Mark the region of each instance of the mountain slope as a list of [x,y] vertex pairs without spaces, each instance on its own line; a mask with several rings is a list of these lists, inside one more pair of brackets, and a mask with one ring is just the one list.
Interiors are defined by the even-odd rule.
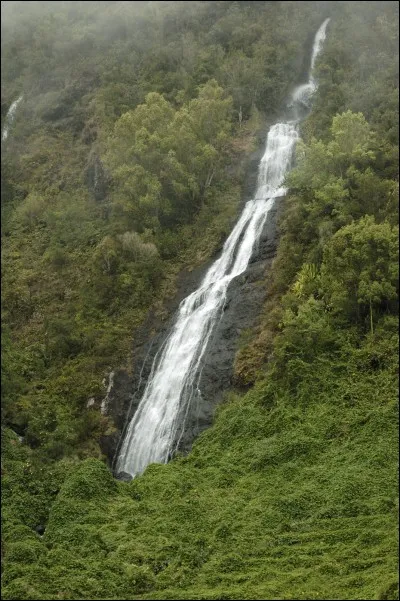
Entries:
[[[4,415],[2,475],[3,489],[3,599],[397,599],[397,512],[398,236],[397,95],[398,78],[397,3],[191,3],[179,14],[172,3],[139,3],[137,45],[144,50],[139,82],[134,83],[126,61],[132,50],[124,22],[131,7],[118,3],[86,3],[87,22],[66,3],[70,13],[42,23],[47,37],[29,33],[5,40],[7,69],[3,82],[8,106],[24,85],[33,90],[23,121],[16,120],[2,158],[3,256],[3,354]],[[317,71],[319,86],[312,113],[303,126],[295,170],[288,177],[291,192],[283,203],[278,253],[266,283],[267,301],[256,328],[242,334],[242,345],[235,362],[235,387],[218,410],[213,426],[199,437],[191,453],[163,465],[151,465],[143,475],[129,483],[114,480],[100,457],[96,440],[109,426],[97,410],[86,410],[87,398],[102,399],[101,378],[105,371],[128,355],[131,331],[141,323],[154,296],[158,304],[173,294],[175,275],[183,265],[196,266],[214,251],[233,220],[240,195],[241,174],[233,183],[223,169],[232,162],[232,146],[248,152],[259,126],[257,111],[268,111],[266,87],[253,100],[251,93],[260,75],[256,68],[251,80],[243,79],[249,65],[265,67],[261,78],[279,92],[269,105],[276,110],[301,67],[302,41],[317,28],[330,5],[332,25]],[[220,173],[201,205],[201,195],[187,205],[186,222],[177,224],[181,210],[155,214],[152,191],[161,182],[163,207],[174,197],[152,164],[151,146],[135,148],[135,160],[151,177],[149,190],[129,198],[117,175],[124,172],[130,140],[124,125],[141,120],[164,148],[175,149],[168,119],[183,119],[203,84],[222,117],[215,121],[219,132],[227,131]],[[61,95],[67,75],[88,86],[84,93],[92,95],[89,113]],[[43,100],[53,112],[50,120],[32,111],[49,67],[49,83],[58,93]],[[94,174],[99,160],[109,178],[103,200],[95,199]],[[199,45],[190,62],[187,39],[184,60],[175,45],[191,32]],[[53,31],[69,31],[73,21],[76,34],[68,54]],[[135,211],[147,193],[151,209],[141,214],[116,210],[122,206]],[[123,244],[123,234],[135,231],[134,260]],[[166,118],[167,127],[151,130],[155,109]],[[98,35],[104,24],[109,18],[116,30],[109,37]],[[206,48],[211,39],[223,52]],[[25,437],[22,445],[10,426]],[[228,100],[234,112],[223,115]],[[232,68],[236,79],[222,76]]]

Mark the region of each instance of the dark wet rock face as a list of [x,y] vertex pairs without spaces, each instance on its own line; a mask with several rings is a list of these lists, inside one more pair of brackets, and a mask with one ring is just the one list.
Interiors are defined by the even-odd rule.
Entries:
[[[204,358],[198,389],[200,393],[192,399],[190,409],[181,429],[177,435],[176,446],[179,451],[185,452],[189,451],[195,439],[201,432],[212,424],[215,408],[222,400],[227,390],[232,388],[233,368],[235,355],[238,349],[241,331],[253,327],[256,323],[266,297],[265,276],[276,251],[276,219],[281,200],[277,199],[269,214],[266,225],[246,271],[232,281],[228,289],[226,301],[223,312],[208,343]],[[217,257],[215,255],[208,263],[189,273],[182,273],[178,285],[178,292],[167,308],[171,318],[163,321],[150,313],[141,327],[136,331],[133,352],[135,359],[131,375],[121,369],[114,371],[113,386],[108,395],[106,414],[112,418],[117,430],[114,434],[102,437],[99,444],[112,466],[125,427],[136,411],[149,377],[154,359],[167,337],[174,322],[180,302],[199,285],[209,267]],[[244,202],[251,198],[256,186],[258,164],[264,149],[261,148],[251,156],[248,164],[247,175],[243,189]],[[117,474],[118,479],[125,479],[124,474]]]
[[116,474],[116,478],[119,480],[127,482],[131,481],[133,479],[131,475],[125,472],[119,472]]
[[267,291],[264,282],[266,274],[276,251],[276,220],[279,200],[271,211],[261,239],[250,264],[245,273],[232,280],[228,289],[226,303],[220,320],[216,325],[204,356],[203,367],[199,381],[200,395],[192,400],[192,406],[185,422],[178,449],[184,452],[189,451],[195,438],[205,429],[211,425],[216,406],[223,400],[224,395],[233,385],[233,373],[234,359],[239,347],[240,333],[244,330],[255,326],[265,300]]
[[[121,433],[122,428],[116,431],[111,434],[100,436],[99,443],[102,453],[107,457],[109,466],[112,466],[115,453],[118,447],[120,441]],[[118,391],[116,396],[122,397]],[[113,413],[111,410],[110,413],[111,417],[113,417]]]
[[45,532],[45,526],[41,524],[37,526],[36,525],[35,529],[36,533],[40,536],[43,536]]

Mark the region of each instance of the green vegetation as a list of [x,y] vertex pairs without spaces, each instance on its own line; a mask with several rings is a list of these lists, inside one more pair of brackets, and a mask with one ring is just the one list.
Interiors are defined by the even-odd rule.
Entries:
[[[2,25],[2,117],[21,89],[26,93],[2,157],[3,284],[2,288],[3,504],[2,599],[398,599],[397,559],[398,227],[398,91],[398,2],[332,2],[330,31],[317,68],[319,86],[311,116],[305,121],[280,221],[280,245],[266,284],[268,297],[257,328],[247,334],[234,364],[237,389],[230,392],[216,414],[214,425],[198,438],[190,455],[152,466],[131,483],[114,481],[99,452],[97,439],[110,425],[98,410],[86,408],[87,399],[105,396],[101,381],[107,370],[130,360],[131,339],[150,307],[162,314],[164,302],[174,294],[176,276],[183,267],[192,269],[213,255],[233,223],[240,199],[245,158],[260,141],[263,125],[274,118],[307,53],[303,43],[326,17],[326,3],[222,2],[99,2],[46,4],[31,2],[20,16],[17,3],[7,2]],[[34,529],[46,526],[42,537]]]
[[[90,397],[99,404],[104,393],[101,381],[114,365],[130,365],[132,337],[151,306],[164,315],[163,302],[174,294],[176,276],[182,268],[192,269],[211,257],[228,233],[237,214],[246,158],[259,143],[257,136],[266,122],[261,111],[268,108],[269,117],[279,108],[300,65],[306,34],[316,28],[321,18],[307,3],[299,21],[289,10],[223,2],[157,3],[86,2],[77,10],[74,3],[31,2],[20,11],[18,2],[5,3],[2,36],[2,116],[21,89],[25,94],[3,153],[2,188],[2,230],[3,236],[2,311],[5,334],[4,371],[8,374],[2,415],[46,460],[72,456],[93,456],[99,435],[109,427],[107,421],[85,407]],[[232,76],[244,49],[253,69]]]

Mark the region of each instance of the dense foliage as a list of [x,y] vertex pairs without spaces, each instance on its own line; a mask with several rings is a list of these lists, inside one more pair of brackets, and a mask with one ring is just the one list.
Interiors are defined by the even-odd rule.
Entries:
[[[398,30],[397,2],[137,2],[33,3],[5,2],[2,26],[2,120],[13,99],[25,93],[8,140],[2,143],[2,188],[3,280],[2,290],[3,502],[3,599],[398,599],[396,517],[398,326]],[[111,426],[97,408],[105,393],[101,381],[107,370],[129,360],[130,344],[150,305],[162,314],[164,302],[173,295],[178,270],[199,265],[217,250],[238,212],[245,158],[260,142],[265,125],[276,117],[288,91],[308,66],[309,42],[324,17],[331,16],[329,34],[316,71],[320,83],[311,116],[304,122],[280,222],[280,246],[266,285],[269,294],[257,328],[246,335],[235,362],[235,387],[216,414],[214,425],[199,438],[188,457],[178,457],[165,466],[153,465],[131,483],[114,481],[98,450],[97,438]]]
[[244,160],[258,144],[257,134],[263,127],[262,110],[268,109],[269,117],[278,110],[305,57],[304,40],[317,29],[322,16],[306,2],[300,15],[273,3],[194,2],[184,3],[162,2],[84,2],[78,9],[76,3],[32,2],[5,2],[3,7],[2,52],[2,117],[17,95],[24,94],[9,137],[2,147],[2,222],[3,244],[2,303],[5,348],[4,419],[43,453],[45,459],[94,453],[93,442],[109,425],[99,414],[85,411],[90,397],[99,404],[105,392],[100,382],[113,366],[129,362],[132,336],[151,305],[162,314],[162,302],[173,294],[176,275],[183,267],[191,269],[214,253],[232,226],[240,199]]

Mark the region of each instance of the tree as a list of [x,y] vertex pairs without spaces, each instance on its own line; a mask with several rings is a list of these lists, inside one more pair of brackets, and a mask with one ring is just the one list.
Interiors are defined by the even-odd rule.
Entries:
[[323,215],[332,220],[336,228],[346,225],[354,219],[358,219],[366,213],[373,215],[379,221],[387,217],[388,208],[393,211],[392,207],[397,188],[396,182],[383,178],[379,173],[381,164],[385,162],[384,155],[385,149],[380,149],[375,134],[361,113],[356,114],[348,111],[333,118],[330,130],[331,139],[326,142],[312,138],[308,144],[300,141],[296,148],[297,165],[287,178],[289,186],[302,192],[311,221],[318,222]]
[[369,313],[371,333],[373,331],[373,318],[374,312],[386,307],[390,301],[397,299],[398,289],[398,227],[391,227],[386,221],[378,225],[372,216],[365,216],[358,221],[342,228],[334,235],[325,247],[321,269],[321,285],[325,300],[334,313],[341,314],[347,319],[359,319]]
[[221,69],[221,78],[226,88],[232,96],[235,109],[238,116],[240,126],[243,116],[247,119],[256,101],[259,89],[263,81],[263,75],[261,62],[247,56],[241,51],[237,51],[229,56],[222,64]]
[[113,177],[114,189],[113,202],[130,220],[129,225],[141,230],[148,228],[158,229],[162,226],[189,221],[204,200],[207,192],[226,156],[226,147],[231,125],[232,101],[214,79],[199,88],[198,97],[176,111],[160,94],[152,93],[147,95],[145,103],[125,114],[116,122],[106,158]]
[[218,84],[216,80],[212,79],[202,86],[199,87],[198,98],[193,100],[189,104],[188,109],[192,117],[194,131],[200,141],[211,144],[217,148],[222,147],[226,135],[230,132],[231,124],[230,120],[232,108],[232,98],[226,96],[224,90]]
[[334,159],[333,163],[335,164],[341,175],[351,162],[361,165],[368,163],[368,161],[376,157],[373,151],[374,143],[374,136],[368,123],[362,113],[353,113],[349,110],[334,117],[332,121],[331,131],[333,140],[328,145],[328,151]]

